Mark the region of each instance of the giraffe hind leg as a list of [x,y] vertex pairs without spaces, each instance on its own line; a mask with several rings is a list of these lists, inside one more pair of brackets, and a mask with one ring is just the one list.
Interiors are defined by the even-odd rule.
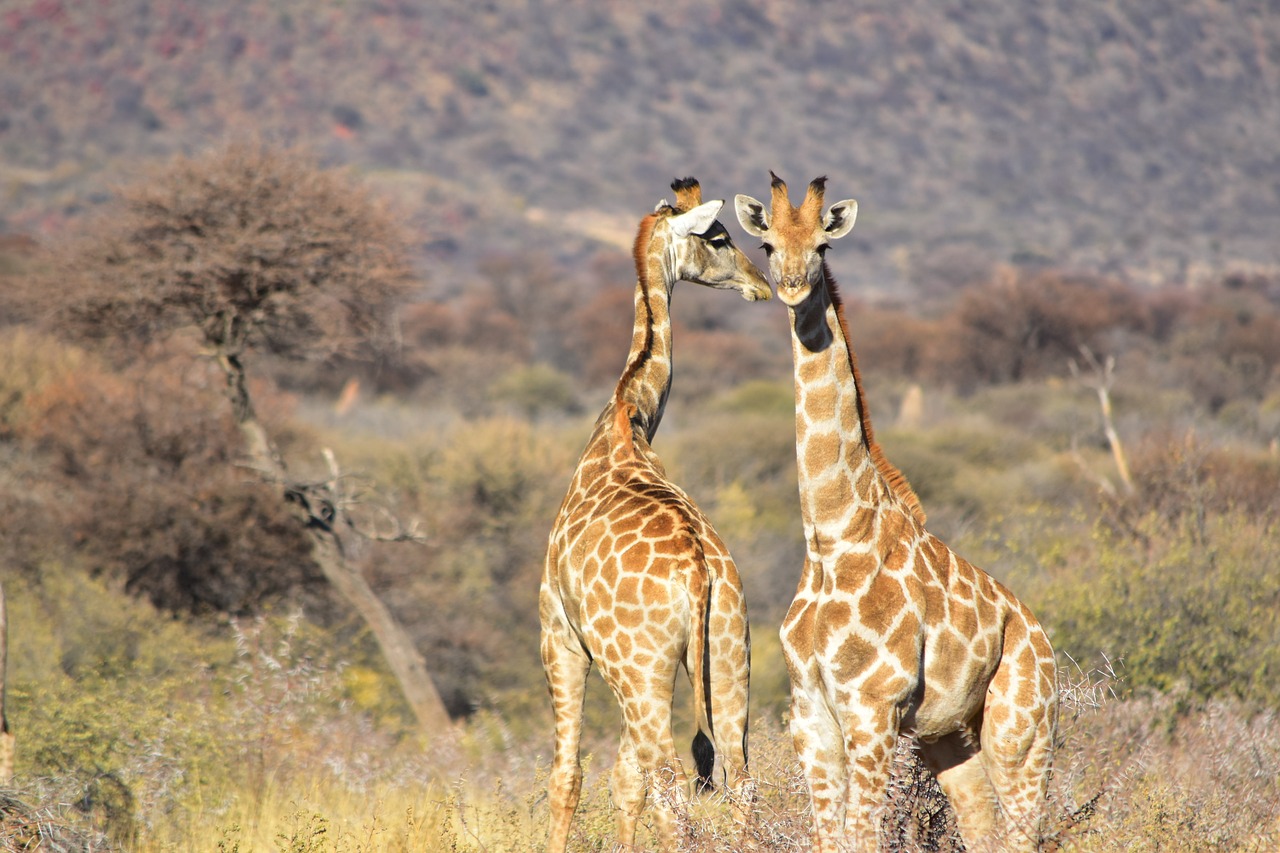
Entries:
[[665,850],[674,850],[677,813],[685,804],[687,780],[677,755],[671,732],[669,713],[671,698],[669,689],[666,696],[644,704],[653,713],[643,716],[636,715],[636,703],[623,703],[623,734],[618,757],[611,778],[611,792],[617,823],[619,844],[626,848],[635,844],[638,819],[648,800],[652,802],[654,821],[661,848]]
[[919,746],[922,759],[938,781],[956,815],[958,827],[967,849],[980,852],[996,826],[998,814],[996,794],[985,768],[983,757],[974,737],[969,732],[957,732],[929,742],[920,742]]
[[990,684],[981,732],[981,744],[987,770],[1004,817],[1003,849],[1014,851],[1034,851],[1039,847],[1043,824],[1056,723],[1056,671],[1048,642],[1037,629],[1029,642],[1011,642],[1007,637],[1005,653]]
[[1052,756],[1053,727],[1051,718],[1025,711],[1010,715],[1007,725],[983,727],[983,750],[994,789],[1004,817],[1004,849],[1015,851],[1035,851],[1039,846],[1047,794],[1048,780]]
[[639,818],[648,800],[652,802],[655,827],[663,850],[674,849],[675,811],[684,805],[687,780],[677,754],[671,728],[671,710],[678,657],[670,656],[672,663],[657,662],[642,676],[636,677],[636,668],[620,666],[604,658],[599,659],[601,671],[619,703],[622,713],[622,733],[618,756],[611,775],[610,791],[617,825],[617,840],[624,850],[634,845]]
[[750,636],[746,618],[746,605],[739,587],[719,583],[716,588],[718,614],[712,616],[713,638],[709,644],[710,650],[711,695],[709,701],[713,723],[713,735],[728,789],[732,791],[743,815],[754,805],[754,787],[749,777],[748,756],[750,661]]

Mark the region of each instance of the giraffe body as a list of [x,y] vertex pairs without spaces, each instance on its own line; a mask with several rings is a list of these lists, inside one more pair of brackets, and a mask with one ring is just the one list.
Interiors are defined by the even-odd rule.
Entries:
[[968,849],[1033,850],[1038,846],[1056,723],[1056,667],[1049,639],[1032,613],[1006,588],[956,554],[925,529],[923,511],[902,475],[884,458],[874,440],[840,298],[823,257],[828,243],[851,230],[857,203],[840,201],[821,216],[823,179],[812,182],[801,208],[792,208],[783,183],[774,176],[771,216],[755,199],[738,195],[736,207],[744,229],[763,238],[780,298],[787,304],[793,333],[798,473],[807,555],[795,598],[781,627],[782,642],[792,684],[791,733],[809,785],[818,851],[874,850],[895,742],[901,732],[917,736],[923,758],[951,801]]
[[623,720],[621,744],[610,782],[620,844],[633,845],[638,817],[654,785],[658,833],[665,847],[674,844],[672,804],[683,799],[686,779],[671,733],[671,697],[680,666],[685,668],[692,682],[698,732],[693,748],[700,778],[710,784],[715,753],[740,804],[750,799],[746,752],[749,652],[745,599],[737,569],[727,548],[690,497],[669,480],[650,444],[659,424],[671,384],[670,295],[677,279],[737,290],[748,300],[767,299],[771,293],[763,276],[733,244],[715,218],[720,202],[703,203],[696,181],[676,181],[676,206],[662,205],[641,223],[635,253],[638,273],[635,328],[626,368],[613,396],[597,420],[550,535],[540,595],[541,649],[555,714],[556,744],[550,781],[551,821],[548,850],[564,851],[582,780],[578,756],[584,683],[594,662],[620,704]]

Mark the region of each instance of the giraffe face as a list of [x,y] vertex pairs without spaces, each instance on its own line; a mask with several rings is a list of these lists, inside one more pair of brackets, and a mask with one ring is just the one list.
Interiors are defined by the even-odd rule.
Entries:
[[737,290],[747,301],[768,300],[772,294],[766,277],[733,242],[727,230],[715,218],[724,202],[717,199],[666,219],[670,234],[670,246],[675,258],[677,278],[712,288]]
[[835,203],[820,217],[824,179],[820,178],[811,183],[803,203],[799,208],[793,208],[787,198],[785,184],[775,176],[773,186],[774,193],[772,211],[767,214],[763,204],[750,196],[738,195],[735,200],[735,207],[741,226],[749,233],[760,238],[769,260],[770,271],[782,301],[792,307],[802,304],[824,280],[823,259],[830,242],[843,236],[852,229],[857,212],[857,202],[849,199]]

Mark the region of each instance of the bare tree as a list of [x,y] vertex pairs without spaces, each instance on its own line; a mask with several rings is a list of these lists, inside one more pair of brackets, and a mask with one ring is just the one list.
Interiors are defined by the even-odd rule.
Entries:
[[[302,151],[275,149],[260,143],[239,143],[198,158],[180,158],[145,181],[122,190],[112,213],[62,256],[59,274],[69,288],[69,328],[85,336],[146,339],[193,328],[222,371],[250,467],[280,488],[306,529],[312,557],[330,583],[366,619],[425,731],[439,731],[449,723],[448,715],[414,644],[347,557],[342,533],[358,533],[336,474],[316,483],[293,478],[255,409],[249,389],[247,363],[253,354],[267,352],[286,357],[324,357],[379,345],[391,311],[414,283],[407,257],[405,233],[393,216],[355,183],[334,171],[321,169]],[[389,539],[415,538],[413,533],[398,529]]]

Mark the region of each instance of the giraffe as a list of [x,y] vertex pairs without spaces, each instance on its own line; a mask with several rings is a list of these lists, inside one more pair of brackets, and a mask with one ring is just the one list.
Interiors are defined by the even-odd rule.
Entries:
[[563,852],[582,785],[579,751],[585,682],[594,662],[621,706],[623,722],[619,752],[610,780],[619,844],[634,844],[637,820],[655,783],[655,817],[660,842],[669,850],[674,843],[674,804],[682,799],[686,779],[675,749],[671,728],[672,693],[681,664],[692,682],[697,728],[693,749],[700,787],[711,784],[716,752],[742,818],[751,797],[746,741],[750,649],[745,600],[735,562],[705,516],[681,489],[669,481],[651,444],[662,417],[672,381],[672,332],[668,308],[677,280],[737,291],[748,301],[765,300],[772,295],[765,277],[734,244],[716,217],[724,201],[702,202],[699,182],[687,177],[673,182],[675,205],[663,202],[641,222],[633,249],[637,273],[634,330],[625,368],[587,443],[551,532],[540,591],[541,654],[554,709],[555,747],[549,781],[550,821],[548,851]]
[[916,736],[921,755],[951,802],[968,849],[1035,850],[1039,843],[1057,716],[1056,664],[1048,637],[1035,617],[1008,589],[958,555],[925,529],[925,513],[904,477],[882,453],[874,437],[839,294],[824,257],[829,243],[852,230],[857,202],[844,199],[822,212],[825,178],[812,180],[800,208],[791,206],[785,183],[771,172],[771,210],[750,196],[737,195],[734,208],[745,231],[761,238],[780,300],[787,306],[792,331],[798,471],[806,557],[795,598],[780,630],[792,688],[790,731],[808,783],[818,851],[874,850],[896,739],[901,732]]

